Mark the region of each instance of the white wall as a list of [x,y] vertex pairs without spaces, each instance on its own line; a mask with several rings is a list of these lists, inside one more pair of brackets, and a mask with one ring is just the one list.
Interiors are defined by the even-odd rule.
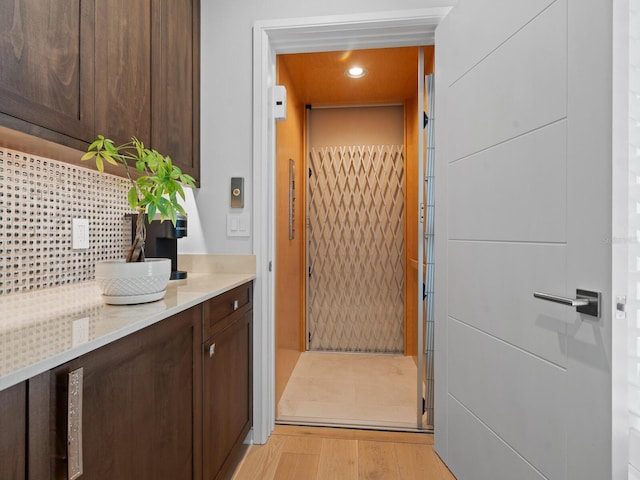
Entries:
[[[320,2],[301,2],[290,0],[247,0],[240,2],[233,0],[201,0],[201,180],[202,188],[195,192],[197,211],[189,207],[189,231],[202,231],[203,241],[189,242],[185,239],[180,245],[180,253],[253,253],[252,238],[227,238],[226,233],[226,215],[229,211],[229,182],[232,175],[245,177],[246,192],[245,199],[245,211],[251,212],[252,198],[252,30],[254,21],[291,18],[421,9],[432,7],[449,6],[455,2],[451,0],[327,0]],[[201,225],[195,223],[199,217]]]

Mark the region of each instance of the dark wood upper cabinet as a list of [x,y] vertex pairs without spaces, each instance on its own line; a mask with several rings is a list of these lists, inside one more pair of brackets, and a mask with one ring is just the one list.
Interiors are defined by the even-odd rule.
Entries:
[[151,113],[152,43],[151,30],[152,0],[99,0],[96,5],[96,79],[95,83],[96,99],[96,117],[95,130],[96,134],[102,134],[119,144],[129,141],[131,136],[135,135],[149,145],[151,140]]
[[79,146],[78,140],[87,141],[92,138],[94,125],[94,0],[1,0],[0,5],[0,97],[1,124],[31,134],[53,139],[55,131],[72,147]]
[[[56,151],[52,158],[79,164],[82,153],[97,134],[102,134],[118,143],[127,142],[133,134],[153,148],[169,156],[184,171],[199,179],[200,136],[199,131],[200,0],[8,0],[0,0],[0,145],[39,155],[47,156],[47,149]],[[50,141],[71,149],[53,149],[43,141]]]
[[173,161],[185,172],[199,179],[200,142],[199,75],[200,56],[199,51],[199,23],[200,0],[156,0],[157,5],[154,9],[152,44],[160,48],[153,48],[152,82],[152,143],[157,150],[170,155]]

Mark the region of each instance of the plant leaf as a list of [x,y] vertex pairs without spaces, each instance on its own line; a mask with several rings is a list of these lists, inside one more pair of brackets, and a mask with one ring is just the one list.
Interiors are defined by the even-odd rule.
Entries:
[[175,183],[176,189],[176,191],[180,197],[184,200],[185,200],[185,193],[183,187],[179,183]]
[[[156,150],[145,147],[144,143],[133,135],[130,141],[116,146],[112,140],[98,134],[96,139],[90,145],[86,153],[82,156],[82,160],[94,159],[97,169],[103,173],[105,162],[116,166],[121,163],[126,171],[128,181],[123,181],[130,186],[127,192],[127,200],[131,208],[138,211],[141,215],[146,213],[150,222],[158,213],[161,219],[170,219],[175,227],[178,214],[187,214],[177,199],[186,200],[184,185],[195,189],[195,181],[192,176],[183,173],[181,169],[174,164],[170,156],[165,156]],[[132,178],[129,165],[134,166],[138,173],[137,178]]]
[[118,165],[118,162],[114,159],[112,155],[108,154],[103,154],[102,157],[109,163],[113,165]]
[[150,203],[148,206],[148,216],[152,221],[155,216],[156,212],[157,211],[156,206],[154,203]]
[[188,174],[182,174],[180,177],[180,181],[184,184],[193,188],[195,188],[195,179],[191,176]]
[[176,204],[175,207],[177,211],[183,215],[186,215],[186,211],[184,209],[180,204]]
[[106,152],[110,155],[118,155],[118,149],[114,146],[112,141],[108,139],[104,141],[104,148]]
[[159,201],[156,203],[158,211],[160,211],[161,215],[161,216],[163,219],[168,217],[168,213],[167,211],[166,204],[163,204],[163,203]]
[[127,199],[129,204],[132,209],[136,209],[139,205],[139,201],[137,189],[135,185],[129,189],[127,196]]

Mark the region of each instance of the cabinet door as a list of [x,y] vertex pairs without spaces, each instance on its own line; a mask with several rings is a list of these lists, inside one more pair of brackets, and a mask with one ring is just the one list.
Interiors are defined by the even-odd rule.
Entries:
[[94,0],[14,0],[0,2],[0,101],[0,124],[28,133],[51,138],[51,131],[61,133],[74,139],[90,140],[93,135],[94,105],[93,100],[94,66],[93,48],[94,28]]
[[26,408],[27,403],[26,396],[26,381],[0,392],[0,479],[22,480],[26,479],[26,427],[27,423]]
[[227,327],[207,340],[204,345],[203,390],[203,480],[211,480],[222,478],[235,461],[238,452],[252,424],[252,310],[245,313]]
[[[102,134],[120,144],[129,140],[131,136],[135,135],[148,145],[151,141],[151,96],[152,92],[151,77],[151,52],[155,47],[152,43],[151,29],[152,17],[152,0],[99,0],[96,4],[96,80],[95,84],[96,104],[96,134]],[[158,150],[162,151],[158,146],[150,145]]]
[[56,478],[64,478],[66,453],[65,435],[66,429],[66,397],[68,372],[83,367],[82,437],[84,472],[81,479],[155,480],[162,478],[177,480],[192,480],[194,476],[194,442],[199,442],[194,436],[195,406],[200,404],[194,397],[194,387],[199,381],[201,372],[198,368],[201,342],[201,307],[194,307],[70,362],[52,372],[52,407],[56,425],[56,442],[54,458],[59,458]]
[[153,45],[160,47],[152,50],[153,58],[152,68],[153,94],[152,142],[155,149],[170,156],[175,164],[185,172],[199,178],[200,135],[199,120],[200,116],[199,103],[199,49],[200,33],[199,28],[200,0],[154,0]]

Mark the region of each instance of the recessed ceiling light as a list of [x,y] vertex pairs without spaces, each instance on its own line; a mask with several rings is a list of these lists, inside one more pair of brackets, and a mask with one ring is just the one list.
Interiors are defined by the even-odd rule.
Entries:
[[345,72],[346,76],[350,78],[360,78],[364,77],[367,73],[367,71],[363,68],[358,66],[354,66],[350,68]]

